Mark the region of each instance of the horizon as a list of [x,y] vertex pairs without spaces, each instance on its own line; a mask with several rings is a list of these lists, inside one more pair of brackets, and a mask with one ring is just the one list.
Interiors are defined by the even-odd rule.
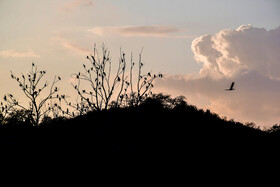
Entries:
[[[2,0],[0,4],[0,21],[1,25],[0,34],[0,101],[3,101],[3,96],[8,93],[12,93],[22,102],[26,101],[16,82],[10,78],[10,71],[19,76],[30,71],[32,61],[36,63],[40,69],[47,70],[46,78],[50,83],[54,76],[59,75],[63,81],[58,85],[63,93],[70,95],[73,100],[75,96],[71,83],[71,75],[83,70],[83,63],[88,63],[86,57],[91,54],[96,43],[98,51],[103,42],[111,52],[112,61],[116,67],[120,56],[120,47],[130,57],[131,52],[136,62],[143,47],[142,58],[145,72],[162,73],[165,78],[155,82],[154,92],[168,94],[174,97],[181,95],[186,97],[188,103],[203,109],[209,109],[223,117],[244,123],[253,122],[264,128],[280,123],[280,61],[280,3],[276,0],[262,1],[239,0],[223,1],[215,0],[210,2],[205,0],[193,1],[176,0],[171,2],[166,0],[140,1],[86,0],[38,1],[32,0],[16,1]],[[233,81],[235,90],[226,92]]]

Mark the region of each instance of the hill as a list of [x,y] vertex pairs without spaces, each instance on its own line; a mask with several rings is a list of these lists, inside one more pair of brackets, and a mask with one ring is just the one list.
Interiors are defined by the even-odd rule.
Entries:
[[85,153],[142,153],[158,153],[179,154],[208,153],[225,151],[229,153],[258,151],[270,148],[267,146],[279,141],[279,132],[276,128],[270,131],[265,131],[231,120],[229,121],[221,118],[216,114],[198,109],[194,106],[187,104],[183,97],[173,98],[159,94],[148,98],[139,106],[111,108],[106,110],[89,112],[88,114],[69,119],[63,117],[52,119],[44,120],[39,127],[33,127],[22,121],[12,121],[11,124],[2,125],[0,129],[0,144],[2,148],[11,148],[14,150],[42,150],[50,152],[56,152],[71,151]]

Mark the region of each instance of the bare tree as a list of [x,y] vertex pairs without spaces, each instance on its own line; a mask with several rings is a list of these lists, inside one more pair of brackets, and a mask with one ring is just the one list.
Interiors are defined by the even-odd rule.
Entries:
[[[143,70],[144,65],[142,61],[142,49],[140,53],[139,52],[138,64],[135,63],[133,58],[133,54],[131,52],[130,67],[129,78],[128,82],[126,76],[124,81],[125,85],[124,92],[120,92],[120,93],[117,98],[116,102],[118,106],[133,106],[138,105],[148,97],[152,95],[152,88],[154,87],[153,83],[156,78],[163,78],[163,76],[161,73],[157,74],[152,74],[152,72],[144,73],[142,72]],[[134,79],[136,79],[136,85],[132,84]],[[134,69],[135,65],[137,65],[137,69],[135,71]],[[128,92],[128,89],[130,89],[130,92]],[[136,73],[136,76],[133,75]]]
[[[142,72],[143,65],[141,57],[142,55],[142,50],[139,56],[138,67],[136,80],[137,86],[133,85],[135,62],[134,64],[132,53],[131,56],[130,70],[126,72],[128,66],[126,60],[126,55],[121,49],[117,68],[113,73],[112,68],[112,61],[109,50],[103,44],[102,49],[102,53],[100,56],[95,45],[94,48],[93,54],[87,57],[89,64],[83,64],[83,71],[72,75],[72,77],[76,79],[76,84],[71,84],[78,94],[78,98],[75,104],[71,103],[66,97],[65,95],[61,95],[61,99],[65,101],[67,105],[76,112],[70,112],[69,109],[63,112],[71,116],[79,115],[87,113],[88,111],[108,109],[110,105],[118,106],[137,105],[147,96],[152,93],[151,90],[153,86],[153,82],[157,77],[161,78],[163,74],[151,74],[151,72],[143,75]],[[116,99],[112,103],[112,98]]]
[[[118,64],[117,72],[112,76],[112,63],[110,53],[107,48],[103,45],[102,50],[102,54],[101,59],[95,46],[94,51],[92,55],[86,57],[89,61],[89,65],[82,64],[84,71],[73,75],[71,76],[77,80],[77,84],[72,84],[78,95],[78,99],[74,105],[66,99],[65,95],[60,96],[67,104],[69,106],[77,111],[81,114],[94,110],[98,110],[107,109],[113,94],[117,86],[117,85],[121,84],[123,86],[124,75],[126,66],[125,58],[125,54],[123,52]],[[80,85],[83,83],[85,84],[85,89]]]
[[[131,87],[131,94],[132,98],[129,100],[131,100],[135,103],[133,104],[139,105],[143,99],[151,95],[152,94],[153,82],[156,78],[163,78],[163,75],[159,73],[160,74],[153,74],[150,72],[149,72],[145,74],[142,73],[142,69],[144,65],[142,62],[142,50],[141,53],[139,55],[138,67],[137,82],[137,87],[136,92],[133,91],[133,87]],[[131,61],[131,72],[133,69],[134,64],[132,60]],[[132,77],[131,79],[132,82]],[[132,72],[131,75],[132,76]]]
[[18,110],[22,110],[28,114],[31,121],[34,126],[38,126],[42,118],[47,115],[57,107],[57,104],[51,104],[50,101],[59,99],[60,98],[58,94],[59,88],[55,86],[61,79],[59,76],[55,76],[53,81],[46,96],[42,98],[39,97],[41,94],[49,85],[47,81],[44,82],[44,84],[40,84],[46,72],[45,70],[40,71],[34,63],[32,63],[31,71],[25,75],[23,74],[19,77],[15,76],[11,71],[11,78],[16,80],[24,94],[29,101],[29,105],[27,106],[22,105],[15,97],[14,95],[10,94],[5,95],[3,99],[5,103],[1,102],[1,110],[5,117],[9,114]]

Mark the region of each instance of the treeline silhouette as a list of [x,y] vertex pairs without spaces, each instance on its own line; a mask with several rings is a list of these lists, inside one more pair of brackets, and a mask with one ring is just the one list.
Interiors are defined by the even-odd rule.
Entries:
[[231,120],[222,119],[216,114],[212,113],[208,110],[205,111],[188,104],[183,97],[171,98],[170,96],[159,94],[155,94],[145,99],[139,106],[115,107],[100,111],[91,111],[86,114],[71,118],[62,117],[52,118],[45,118],[39,126],[33,126],[31,122],[23,111],[18,111],[13,115],[5,119],[1,118],[0,137],[0,141],[1,147],[31,148],[52,150],[59,149],[66,149],[71,150],[80,149],[89,150],[97,153],[104,152],[116,152],[120,151],[129,152],[170,152],[184,152],[192,150],[216,150],[226,149],[231,151],[243,149],[247,151],[254,148],[264,148],[271,143],[279,142],[279,126],[274,126],[270,130],[264,131],[255,127],[251,124],[247,125]]

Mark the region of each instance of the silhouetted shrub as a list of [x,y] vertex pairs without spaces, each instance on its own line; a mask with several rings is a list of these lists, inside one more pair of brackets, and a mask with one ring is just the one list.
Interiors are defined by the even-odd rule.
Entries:
[[280,125],[278,124],[276,124],[274,125],[266,131],[269,133],[274,134],[280,134]]
[[32,127],[33,125],[32,120],[31,116],[30,118],[31,113],[30,111],[22,110],[16,110],[8,114],[8,116],[3,120],[3,124],[2,125],[9,128],[21,128]]
[[38,126],[42,118],[47,115],[52,111],[59,105],[55,104],[53,105],[48,101],[53,101],[57,99],[60,99],[58,94],[59,88],[54,85],[62,79],[56,75],[50,87],[49,92],[45,97],[41,98],[40,96],[44,90],[48,87],[48,82],[41,83],[43,78],[46,73],[46,70],[38,70],[37,66],[33,62],[30,72],[25,75],[22,73],[21,77],[18,77],[11,72],[11,78],[16,80],[24,94],[29,102],[27,106],[22,105],[16,98],[14,95],[10,94],[5,95],[3,99],[5,103],[1,102],[1,111],[5,113],[5,116],[13,116],[12,119],[18,116],[20,121],[23,119],[21,113],[24,113],[24,115],[28,115],[28,119],[34,126]]
[[0,125],[3,125],[4,121],[4,116],[0,110]]

